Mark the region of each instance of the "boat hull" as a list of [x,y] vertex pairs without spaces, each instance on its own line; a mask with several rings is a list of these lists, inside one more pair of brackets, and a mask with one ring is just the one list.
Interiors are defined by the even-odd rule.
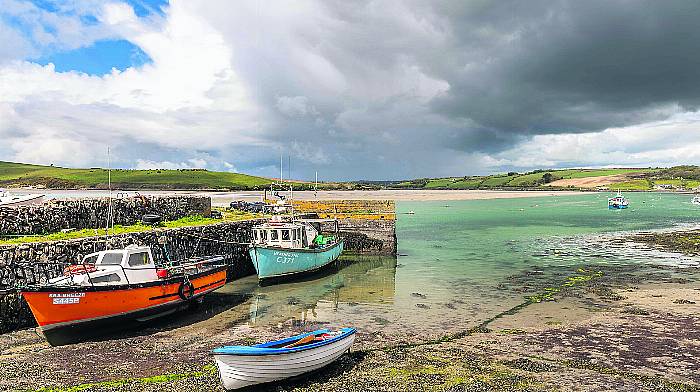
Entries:
[[109,286],[65,287],[50,286],[24,290],[22,294],[29,306],[41,330],[51,345],[60,345],[83,341],[95,336],[95,332],[86,335],[85,331],[94,332],[96,328],[100,330],[113,330],[122,327],[125,321],[146,321],[173,312],[208,293],[222,287],[226,282],[226,267],[222,266],[188,277],[195,290],[183,294],[181,287],[184,282],[184,277],[175,277],[161,281],[128,285]]
[[34,205],[43,203],[44,195],[34,195],[30,196],[24,196],[14,197],[9,200],[4,202],[0,202],[0,207],[16,207],[30,205]]
[[320,249],[291,249],[272,247],[262,247],[254,246],[249,249],[250,255],[258,275],[259,280],[274,279],[287,277],[317,271],[337,260],[343,249],[344,242],[341,240],[331,246]]
[[349,351],[355,339],[355,334],[353,329],[342,339],[310,349],[287,353],[255,355],[252,349],[247,355],[225,354],[218,354],[216,349],[214,353],[215,360],[222,383],[227,390],[249,387],[255,385],[280,381],[299,376],[323,368],[336,360],[343,354]]

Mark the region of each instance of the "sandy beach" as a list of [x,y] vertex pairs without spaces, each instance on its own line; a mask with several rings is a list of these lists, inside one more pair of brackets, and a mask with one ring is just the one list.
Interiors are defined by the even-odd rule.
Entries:
[[[375,191],[298,191],[293,194],[294,199],[301,200],[386,200],[409,201],[432,201],[477,200],[514,198],[563,196],[584,194],[587,192],[573,191],[503,191],[481,190],[379,190]],[[235,191],[227,192],[205,191],[128,191],[112,190],[112,196],[119,196],[140,194],[145,195],[198,194],[210,196],[214,206],[227,206],[232,200],[260,201],[264,195],[264,191]],[[110,192],[103,190],[61,190],[39,189],[22,189],[15,192],[19,194],[45,194],[47,198],[55,198],[59,199],[87,197],[100,197],[107,196]]]

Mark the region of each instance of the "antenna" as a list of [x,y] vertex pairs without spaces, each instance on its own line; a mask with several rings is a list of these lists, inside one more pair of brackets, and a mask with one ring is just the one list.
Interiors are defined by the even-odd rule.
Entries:
[[[107,238],[109,235],[110,226],[113,226],[113,211],[112,200],[111,177],[111,161],[110,148],[111,147],[107,146],[107,159],[108,181],[108,211],[106,232]],[[106,241],[105,248],[107,248],[108,244]]]
[[283,155],[281,152],[280,157],[280,184],[282,183],[283,175]]
[[315,175],[315,180],[314,193],[316,199],[317,197],[317,193],[318,177],[318,173],[316,170]]

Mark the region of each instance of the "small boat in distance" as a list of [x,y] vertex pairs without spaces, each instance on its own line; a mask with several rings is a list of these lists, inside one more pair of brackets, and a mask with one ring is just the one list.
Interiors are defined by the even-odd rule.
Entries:
[[695,195],[691,201],[692,204],[696,205],[700,205],[700,195]]
[[220,256],[191,259],[181,263],[173,263],[168,267],[159,268],[155,265],[150,247],[130,245],[123,249],[102,251],[86,255],[80,264],[70,265],[65,268],[62,276],[50,279],[47,283],[23,288],[21,292],[48,342],[52,345],[59,345],[87,340],[97,332],[120,326],[123,321],[146,321],[172,313],[187,306],[192,302],[221,287],[226,283],[227,267]]
[[16,207],[20,206],[29,205],[39,204],[43,203],[44,196],[43,194],[37,195],[14,195],[7,191],[0,189],[0,207]]
[[405,213],[409,215],[413,215],[416,213],[412,210],[409,211]]
[[620,190],[618,190],[616,197],[608,198],[608,208],[611,209],[624,209],[628,208],[629,204],[628,200],[622,195]]
[[343,249],[344,241],[336,235],[329,236],[321,234],[311,223],[336,222],[336,234],[337,230],[337,221],[332,220],[316,219],[295,220],[290,222],[284,222],[281,216],[274,216],[269,222],[252,228],[252,241],[249,252],[260,281],[273,278],[280,278],[319,270],[333,262],[338,258]]
[[280,340],[252,346],[229,346],[218,348],[212,351],[224,387],[229,390],[278,381],[301,375],[321,368],[333,362],[344,353],[349,351],[355,339],[355,328],[343,328],[336,331],[324,329]]

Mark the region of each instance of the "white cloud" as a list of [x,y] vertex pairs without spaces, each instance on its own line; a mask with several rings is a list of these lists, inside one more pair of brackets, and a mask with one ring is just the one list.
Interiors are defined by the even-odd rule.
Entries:
[[494,155],[497,159],[489,161],[487,165],[493,167],[512,167],[531,168],[573,166],[619,166],[636,167],[653,165],[668,166],[700,162],[700,112],[689,112],[675,115],[666,120],[635,126],[607,129],[603,131],[577,134],[539,135],[533,137],[509,150]]
[[[277,176],[279,151],[292,155],[295,176],[311,178],[317,169],[327,178],[394,178],[466,174],[515,168],[567,165],[639,165],[700,162],[699,116],[670,101],[645,103],[617,112],[585,93],[548,112],[540,110],[560,97],[531,83],[537,75],[514,75],[519,68],[502,63],[503,59],[521,56],[523,41],[540,20],[524,17],[482,22],[473,15],[503,15],[484,4],[455,5],[410,1],[325,2],[312,0],[274,2],[207,0],[175,0],[161,13],[138,17],[130,5],[116,0],[60,3],[61,12],[52,13],[20,0],[6,0],[0,13],[21,21],[22,29],[0,22],[0,36],[10,43],[0,47],[0,153],[12,160],[80,166],[103,165],[106,146],[111,146],[116,164],[125,167],[154,168],[207,168]],[[53,65],[40,66],[30,60],[46,53],[85,47],[101,39],[125,39],[139,47],[152,60],[144,65],[103,75],[56,71]],[[672,116],[670,120],[596,132],[549,135],[554,124],[578,120],[569,130],[596,129],[605,121],[586,115],[597,110],[616,124],[632,124]],[[580,95],[565,82],[565,99]],[[98,23],[83,23],[86,15],[94,15]]]
[[166,169],[203,169],[207,167],[207,161],[202,159],[198,159],[194,158],[183,162],[159,161],[155,161],[139,159],[136,162],[135,169],[145,170]]

